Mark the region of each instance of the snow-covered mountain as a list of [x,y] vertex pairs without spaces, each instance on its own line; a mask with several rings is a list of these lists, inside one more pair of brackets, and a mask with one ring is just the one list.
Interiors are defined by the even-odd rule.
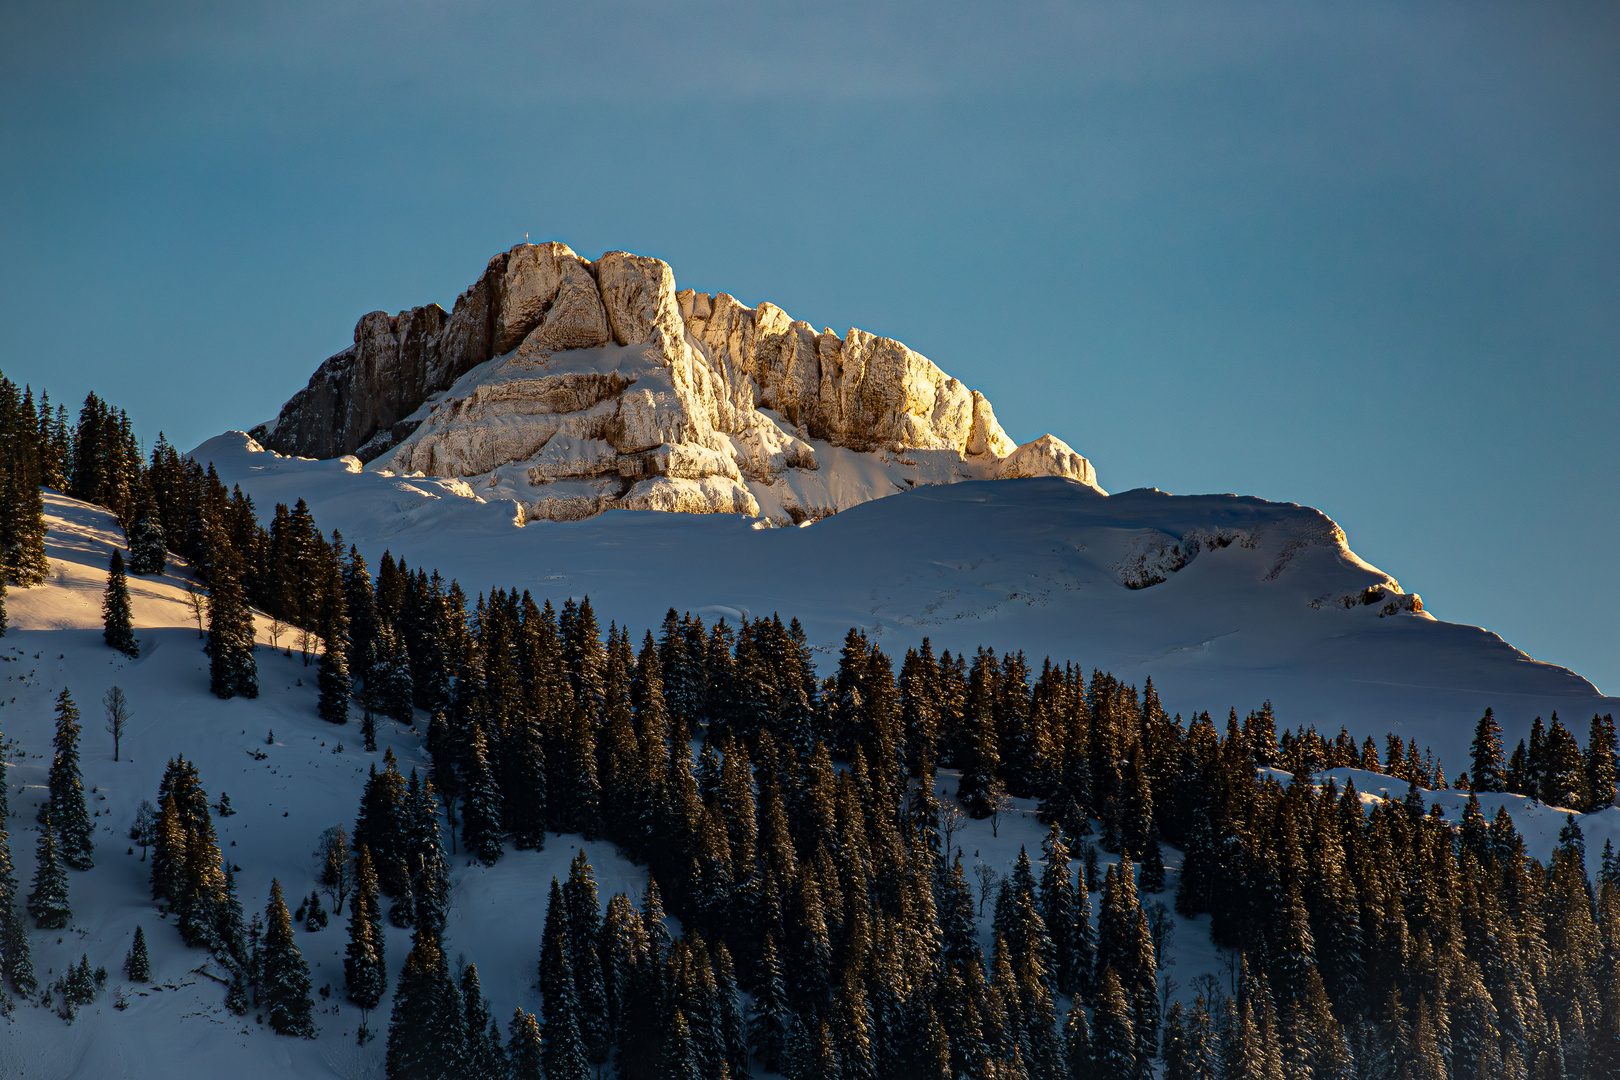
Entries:
[[[0,726],[12,747],[7,769],[11,846],[24,891],[35,870],[36,810],[45,799],[56,695],[67,685],[85,714],[81,768],[95,827],[95,869],[68,874],[73,918],[65,931],[30,930],[30,945],[42,985],[84,957],[110,974],[106,984],[69,1026],[50,1009],[20,1006],[0,1022],[0,1075],[19,1078],[318,1077],[381,1078],[384,1039],[356,1046],[357,1008],[343,1000],[344,917],[319,932],[295,932],[316,989],[315,1039],[288,1038],[224,1008],[223,969],[203,950],[187,948],[151,900],[149,864],[127,834],[141,800],[154,799],[167,761],[177,753],[194,762],[211,802],[228,792],[235,814],[214,819],[220,845],[235,866],[243,907],[262,911],[274,877],[292,901],[317,887],[314,848],[324,828],[353,824],[367,770],[391,748],[406,771],[427,765],[420,732],[384,720],[377,752],[364,752],[355,725],[337,729],[317,716],[314,669],[268,646],[268,619],[258,619],[260,698],[221,701],[210,694],[206,661],[185,593],[186,567],[129,582],[141,657],[131,660],[102,643],[100,601],[110,550],[124,539],[108,511],[48,494],[50,578],[43,585],[10,593],[11,629],[0,641]],[[395,547],[438,558],[475,539],[502,561],[530,553],[529,582],[555,581],[552,559],[575,560],[594,543],[609,545],[573,572],[598,595],[614,568],[652,551],[663,569],[707,546],[743,554],[748,570],[774,563],[790,598],[809,599],[815,587],[792,583],[798,570],[820,575],[842,543],[858,543],[897,520],[886,511],[909,503],[923,524],[995,525],[989,536],[1014,536],[1054,500],[1060,511],[1005,561],[959,562],[973,536],[920,551],[915,580],[870,598],[869,607],[933,593],[936,630],[962,623],[998,642],[1052,630],[1065,610],[1052,601],[1071,590],[1141,599],[1237,588],[1301,539],[1277,577],[1277,608],[1308,613],[1276,629],[1277,640],[1319,618],[1365,645],[1385,631],[1431,660],[1445,652],[1421,643],[1447,626],[1412,614],[1380,617],[1381,604],[1311,607],[1299,590],[1307,574],[1351,591],[1383,577],[1350,556],[1326,519],[1311,511],[1248,500],[1179,500],[1149,492],[1103,498],[1078,485],[1046,481],[931,489],[876,503],[803,530],[752,530],[726,519],[619,513],[556,529],[514,529],[500,508],[448,494],[450,484],[345,475],[340,465],[249,454],[240,435],[241,459],[214,455],[267,493],[296,481],[317,498],[318,512],[335,517],[342,497],[357,503],[344,528],[391,521]],[[534,985],[546,889],[583,847],[603,895],[644,889],[645,873],[606,843],[553,835],[543,851],[512,849],[492,868],[455,858],[445,940],[449,954],[476,963],[497,1019],[540,1008]],[[1146,505],[1160,505],[1159,521],[1206,520],[1221,505],[1231,544],[1214,537],[1161,584],[1129,591],[1117,582],[1155,564],[1136,529],[1119,526]],[[1023,847],[1036,852],[1043,834],[1031,800],[1016,800],[998,824],[968,821],[956,839],[973,859],[1005,874]],[[1579,700],[1578,679],[1521,658],[1499,642],[1486,662],[1476,633],[1454,638],[1456,654],[1475,657],[1474,675]],[[1225,975],[1204,915],[1190,921],[1171,914],[1176,929],[1163,960],[1174,964],[1174,996],[1189,1000],[1201,974]],[[1547,858],[1565,814],[1510,794],[1481,796],[1486,818],[1507,807],[1533,856]],[[630,608],[635,588],[743,602],[711,559],[659,590],[644,571],[611,599]],[[133,713],[116,762],[96,704],[113,684],[125,690]],[[369,1026],[384,1029],[411,932],[385,924],[389,987]],[[1341,768],[1325,775],[1353,779],[1367,804],[1404,795],[1403,781]],[[136,926],[143,926],[153,965],[151,982],[133,983],[120,972]],[[1620,807],[1579,818],[1591,851],[1620,838]],[[1069,578],[1029,578],[1030,553],[1043,548],[1069,559]],[[874,583],[881,567],[815,609],[822,620]],[[1457,822],[1466,795],[1436,790],[1425,797]],[[1181,854],[1167,847],[1168,900],[1177,886]],[[1516,663],[1549,681],[1539,685],[1503,675]],[[1156,564],[1165,570],[1188,554],[1167,548]],[[988,949],[991,918],[979,919],[981,944]],[[1103,623],[1129,609],[1097,609]],[[650,594],[629,615],[654,610]],[[408,546],[437,534],[437,546]]]
[[730,296],[677,291],[672,269],[661,260],[613,251],[590,263],[561,243],[523,244],[496,256],[448,314],[436,305],[362,316],[350,347],[328,359],[272,423],[253,429],[260,442],[277,451],[327,458],[353,455],[379,472],[465,478],[486,497],[512,500],[523,519],[576,520],[611,508],[745,514],[784,524],[816,519],[910,486],[1002,477],[1063,476],[1096,486],[1092,465],[1051,434],[1016,448],[996,420],[990,403],[899,342],[852,328],[842,337],[794,319],[771,303],[749,309]]
[[1401,734],[1435,750],[1451,774],[1464,767],[1474,721],[1490,706],[1513,732],[1553,710],[1575,723],[1620,706],[1571,670],[1535,661],[1487,630],[1439,621],[1389,575],[1356,557],[1336,523],[1312,508],[1233,496],[1174,496],[1150,489],[1107,495],[1076,481],[1053,477],[922,487],[866,503],[802,528],[776,529],[744,517],[615,511],[585,520],[521,528],[512,502],[489,498],[460,479],[391,476],[346,462],[280,456],[238,432],[216,437],[192,453],[252,496],[261,514],[304,497],[324,529],[338,529],[373,562],[385,551],[459,579],[469,593],[516,586],[556,601],[588,594],[602,617],[636,628],[657,625],[668,607],[731,618],[778,613],[801,618],[826,667],[852,624],[896,656],[928,635],[937,649],[1012,648],[1107,670],[1138,684],[1150,675],[1170,711],[1245,712],[1270,699],[1285,725]]

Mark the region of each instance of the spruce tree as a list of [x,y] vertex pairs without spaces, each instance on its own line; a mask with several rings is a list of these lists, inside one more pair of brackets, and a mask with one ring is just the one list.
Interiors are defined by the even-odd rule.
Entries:
[[333,571],[320,599],[320,632],[324,647],[319,662],[319,691],[318,712],[323,719],[334,724],[346,724],[349,719],[349,703],[353,690],[353,681],[349,664],[349,626],[345,598]]
[[513,1080],[544,1080],[542,1043],[540,1027],[535,1015],[517,1008],[508,1028],[508,1051],[512,1067]]
[[3,573],[0,573],[0,637],[5,637],[8,627],[8,618],[6,608],[7,585],[5,581]]
[[36,855],[36,871],[27,907],[40,929],[61,929],[67,926],[71,917],[66,873],[59,856],[56,836],[48,804],[42,811]]
[[349,938],[344,962],[345,988],[348,998],[366,1012],[375,1008],[386,990],[385,942],[382,929],[380,897],[377,878],[368,848],[361,846],[356,857],[355,881],[350,898]]
[[793,1016],[788,1002],[786,980],[773,936],[767,933],[760,964],[759,979],[754,995],[749,1026],[750,1047],[767,1071],[780,1072],[784,1064],[788,1038],[793,1027]]
[[103,600],[104,640],[106,644],[132,658],[139,656],[139,644],[134,634],[124,559],[120,550],[114,546],[111,557]]
[[260,958],[260,969],[257,997],[264,1009],[270,1026],[280,1034],[312,1038],[315,1032],[308,966],[297,946],[290,917],[279,880],[273,879],[266,914],[266,926]]
[[125,961],[124,970],[128,978],[133,982],[149,982],[151,977],[147,945],[142,927],[137,925],[130,950]]
[[240,578],[241,570],[240,557],[232,550],[223,528],[213,528],[209,533],[213,560],[209,579],[208,628],[205,650],[210,658],[210,678],[212,693],[226,699],[236,696],[256,698],[259,692],[254,647],[254,626],[251,612],[248,608]]
[[[0,779],[0,980],[24,997],[32,995],[37,987],[24,915],[18,904],[18,885],[13,864],[7,823],[9,819],[9,792],[5,782]],[[4,989],[0,986],[0,998],[4,997]]]
[[138,575],[160,574],[166,566],[167,554],[165,534],[156,505],[149,494],[142,499],[138,516],[129,536],[130,557],[129,571]]
[[505,1073],[506,1055],[499,1043],[488,1001],[483,994],[475,964],[469,964],[462,973],[459,990],[464,1011],[463,1026],[466,1044],[463,1072],[466,1077],[486,1077],[497,1080]]
[[79,762],[80,715],[67,687],[57,697],[53,761],[49,773],[50,811],[57,833],[61,861],[71,868],[83,871],[93,868],[93,826],[87,809]]
[[1131,1011],[1119,978],[1112,967],[1104,967],[1100,978],[1094,1017],[1095,1030],[1092,1040],[1092,1075],[1099,1080],[1137,1080],[1137,1040],[1132,1021]]
[[1593,714],[1585,757],[1585,768],[1589,799],[1588,810],[1594,812],[1614,806],[1617,782],[1620,782],[1620,766],[1617,762],[1616,729],[1612,715],[1607,714],[1602,717]]
[[434,1080],[461,1076],[466,1050],[465,1016],[460,993],[448,969],[437,935],[418,929],[413,938],[413,946],[404,963],[394,995],[386,1052],[386,1073],[390,1080]]
[[466,774],[463,780],[462,803],[462,839],[470,854],[486,865],[494,865],[501,857],[503,850],[500,793],[488,761],[487,743],[480,727],[474,722],[466,753]]

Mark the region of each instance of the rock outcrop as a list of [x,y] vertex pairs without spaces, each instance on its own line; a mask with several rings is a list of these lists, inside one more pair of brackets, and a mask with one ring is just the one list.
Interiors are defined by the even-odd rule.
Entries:
[[275,420],[252,433],[263,445],[283,453],[322,458],[354,454],[377,470],[468,478],[484,497],[510,498],[520,504],[520,519],[573,520],[612,508],[749,514],[782,523],[808,521],[905,487],[963,479],[1062,476],[1096,487],[1091,464],[1051,434],[1017,448],[1002,430],[988,401],[900,342],[853,329],[841,336],[793,319],[773,304],[746,307],[729,295],[677,291],[672,270],[662,260],[615,251],[589,263],[561,243],[521,245],[497,256],[448,313],[436,305],[361,317],[351,346],[327,360]]

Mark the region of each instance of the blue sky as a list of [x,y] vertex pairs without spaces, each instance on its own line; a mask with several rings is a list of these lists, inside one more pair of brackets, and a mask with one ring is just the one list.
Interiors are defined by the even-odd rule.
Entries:
[[1438,617],[1488,626],[1538,658],[1572,666],[1612,694],[1620,680],[1620,11],[1611,4],[1136,4],[912,5],[341,3],[115,5],[71,3],[8,7],[0,48],[0,280],[10,314],[0,369],[75,404],[91,388],[129,409],[148,440],[161,428],[180,446],[267,418],[369,310],[454,300],[492,254],[524,239],[562,239],[588,257],[616,247],[668,258],[681,284],[772,302],[816,324],[898,336],[989,397],[1016,440],[1052,431],[1092,459],[1109,490],[1230,491],[1316,505],[1342,523],[1357,551],[1421,594]]

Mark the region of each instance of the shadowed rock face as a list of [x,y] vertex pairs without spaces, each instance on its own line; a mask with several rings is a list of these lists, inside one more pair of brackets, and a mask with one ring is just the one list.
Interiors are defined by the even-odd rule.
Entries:
[[[748,309],[730,296],[677,291],[671,268],[661,260],[615,251],[589,263],[561,243],[518,246],[495,257],[448,314],[436,305],[361,317],[351,346],[330,358],[255,438],[277,452],[324,459],[349,454],[403,471],[470,477],[522,463],[532,486],[566,479],[574,483],[526,501],[529,517],[574,517],[615,506],[695,511],[761,513],[748,485],[771,485],[788,469],[813,470],[819,466],[809,440],[876,455],[933,454],[938,478],[1058,475],[1096,486],[1091,464],[1050,435],[1017,448],[1001,428],[988,401],[900,342],[852,329],[842,337],[793,319],[771,303]],[[633,359],[602,370],[596,359],[616,348],[635,350]],[[789,507],[794,520],[843,508],[830,505]],[[458,387],[461,377],[493,359],[495,364]],[[944,458],[963,467],[938,471]]]

